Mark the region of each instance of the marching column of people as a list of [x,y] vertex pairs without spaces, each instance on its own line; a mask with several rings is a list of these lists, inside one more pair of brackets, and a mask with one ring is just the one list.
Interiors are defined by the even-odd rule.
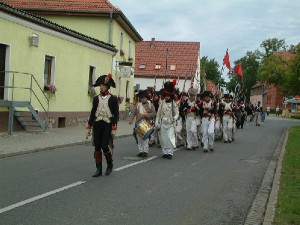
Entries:
[[[250,122],[254,120],[256,126],[260,126],[261,118],[263,110],[260,101],[254,106],[251,104],[244,105],[244,98],[236,99],[229,94],[224,94],[223,99],[219,96],[215,96],[209,91],[205,91],[197,95],[197,90],[191,86],[187,93],[183,92],[181,93],[175,87],[176,83],[168,81],[158,93],[154,91],[148,90],[140,91],[136,97],[140,100],[130,108],[130,102],[128,102],[127,113],[129,115],[129,124],[135,122],[134,133],[137,143],[138,152],[137,157],[147,157],[149,152],[149,147],[159,144],[162,149],[162,158],[171,159],[173,158],[175,148],[186,146],[186,150],[195,150],[199,148],[199,140],[204,153],[215,151],[214,141],[223,139],[225,143],[230,143],[235,140],[236,129],[244,129],[244,122],[250,115]],[[105,175],[109,175],[113,169],[113,158],[112,151],[114,147],[113,140],[119,118],[119,104],[116,96],[112,95],[109,91],[110,87],[116,88],[116,86],[111,74],[101,76],[95,81],[94,87],[100,87],[100,94],[94,98],[89,120],[86,129],[86,136],[93,135],[94,155],[96,171],[92,177],[97,177],[102,176],[102,155],[104,155],[107,163]]]

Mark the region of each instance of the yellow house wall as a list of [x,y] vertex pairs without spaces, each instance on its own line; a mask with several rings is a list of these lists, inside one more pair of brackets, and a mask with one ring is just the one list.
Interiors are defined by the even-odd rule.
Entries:
[[[134,59],[135,59],[135,42],[130,36],[120,25],[117,21],[113,21],[113,26],[112,35],[113,45],[115,45],[117,49],[120,49],[120,43],[121,31],[123,34],[123,49],[125,53],[125,57],[121,57],[119,52],[117,53],[116,58],[117,61],[128,61],[129,53],[129,41],[131,41],[131,53],[130,57]],[[130,102],[133,102],[134,90],[134,76],[128,77],[122,77],[121,80],[119,79],[120,75],[119,70],[115,68],[114,69],[114,76],[116,77],[117,83],[117,88],[120,88],[120,95],[125,97],[126,95],[126,81],[130,82],[129,90],[129,94]],[[124,110],[125,105],[124,102],[120,105],[120,110]],[[134,67],[134,60],[133,62],[133,69]]]
[[42,15],[42,17],[61,25],[77,31],[81,33],[99,40],[109,43],[109,23],[110,19],[105,17],[93,17],[71,16],[49,15]]
[[[89,36],[108,43],[109,39],[110,19],[107,17],[92,17],[72,16],[50,15],[41,15],[45,18],[59,24],[75,30],[81,33],[85,34]],[[129,45],[129,41],[131,41],[131,58],[135,59],[135,41],[131,37],[120,25],[116,20],[113,20],[112,25],[112,45],[116,46],[117,49],[120,49],[120,39],[121,31],[123,34],[123,49],[125,52],[125,58],[121,57],[119,53],[115,57],[111,72],[112,72],[114,80],[116,81],[117,87],[116,89],[112,89],[112,92],[117,95],[119,94],[119,87],[120,89],[120,96],[126,97],[126,81],[129,80],[130,82],[129,92],[129,96],[132,102],[134,94],[134,78],[133,76],[129,78],[122,77],[120,84],[118,68],[117,70],[115,61],[128,61]],[[125,108],[124,100],[120,105],[120,109],[122,112]]]
[[[54,95],[50,95],[50,111],[62,112],[66,111],[71,112],[90,111],[91,107],[91,100],[88,93],[89,65],[96,67],[96,78],[102,74],[106,74],[111,71],[112,63],[112,55],[92,48],[57,37],[53,35],[0,18],[1,23],[0,36],[0,43],[5,44],[10,46],[10,71],[19,71],[33,74],[37,80],[41,87],[43,87],[44,79],[44,71],[45,55],[47,55],[55,57],[55,76],[54,81],[57,91]],[[34,33],[39,35],[39,47],[29,46],[29,36]],[[18,75],[15,85],[23,85],[30,84],[28,80]],[[24,96],[24,92],[19,94],[17,91],[13,94],[15,100]],[[41,108],[35,99],[32,106],[41,110]],[[41,98],[42,95],[35,86],[35,90]]]

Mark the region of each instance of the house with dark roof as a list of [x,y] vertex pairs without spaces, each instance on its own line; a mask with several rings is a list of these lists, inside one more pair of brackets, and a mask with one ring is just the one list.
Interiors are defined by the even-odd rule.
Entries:
[[[273,84],[257,82],[253,87],[252,85],[250,96],[250,101],[255,104],[258,100],[262,102],[262,107],[263,107],[265,111],[268,106],[271,110],[275,110],[276,107],[279,106],[280,110],[284,109],[284,95],[281,86],[276,86]],[[286,61],[288,61],[295,57],[295,54],[291,52],[275,52],[274,55],[281,58],[281,60]]]
[[[120,100],[127,98],[133,98],[134,69],[133,71],[135,55],[135,43],[143,40],[141,36],[121,10],[117,7],[111,4],[109,0],[95,0],[91,1],[81,0],[4,0],[5,3],[44,18],[53,22],[77,31],[88,36],[105,42],[114,46],[119,52],[113,56],[113,61],[110,65],[111,69],[107,71],[112,73],[114,79],[116,80],[117,88],[114,94],[118,95]],[[125,105],[124,102],[120,105],[120,110],[124,110]],[[103,60],[98,57],[99,62]]]
[[0,131],[7,131],[36,128],[57,127],[73,126],[85,124],[89,116],[92,103],[92,98],[98,90],[89,89],[99,74],[106,74],[112,71],[113,60],[118,51],[113,45],[81,33],[77,31],[8,5],[0,3],[0,22],[1,26],[0,33]]
[[177,86],[181,92],[183,90],[187,91],[192,85],[200,91],[200,42],[190,42],[168,41],[156,41],[154,37],[149,41],[144,41],[136,43],[135,74],[135,88],[143,89],[156,87],[156,91],[161,89],[165,81],[177,79]]

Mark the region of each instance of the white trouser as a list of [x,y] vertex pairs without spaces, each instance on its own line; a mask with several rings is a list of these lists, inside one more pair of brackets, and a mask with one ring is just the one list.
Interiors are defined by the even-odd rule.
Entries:
[[202,141],[204,145],[204,149],[207,150],[209,146],[210,150],[211,149],[213,148],[214,140],[214,126],[215,120],[212,116],[212,118],[207,117],[203,117],[202,120],[202,125],[201,123],[203,134]]
[[255,121],[256,125],[259,125],[260,123],[261,117],[260,116],[260,112],[255,112]]
[[225,115],[227,114],[223,115],[223,137],[225,141],[232,141],[233,129],[233,119],[231,115]]
[[143,152],[148,153],[149,151],[149,146],[148,139],[147,137],[144,141],[141,137],[137,136],[138,142],[138,146],[139,152]]
[[174,149],[175,148],[162,148],[162,150],[163,154],[172,155],[173,155]]
[[186,125],[187,143],[187,148],[198,147],[199,144],[198,143],[197,129],[196,122],[194,117],[187,117],[186,120]]
[[220,119],[218,119],[215,123],[215,137],[217,138],[221,138],[222,136],[222,129]]
[[156,139],[158,135],[158,130],[156,129],[155,128],[150,137],[151,142],[152,141],[156,141]]

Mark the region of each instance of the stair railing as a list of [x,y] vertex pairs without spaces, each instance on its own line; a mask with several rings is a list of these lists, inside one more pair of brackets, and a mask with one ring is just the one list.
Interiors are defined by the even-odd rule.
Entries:
[[[29,73],[20,72],[14,71],[0,71],[0,76],[5,76],[6,74],[10,74],[5,78],[8,79],[8,85],[3,84],[5,85],[0,86],[0,92],[2,88],[5,97],[5,90],[7,89],[11,90],[11,94],[8,90],[7,99],[6,99],[1,100],[4,102],[10,102],[11,106],[7,105],[10,107],[9,118],[9,125],[8,132],[10,136],[12,134],[13,126],[13,114],[14,102],[20,101],[20,95],[15,96],[15,92],[19,90],[28,90],[29,92],[29,99],[25,99],[32,105],[32,100],[35,99],[41,108],[42,108],[46,118],[45,119],[46,127],[48,127],[49,111],[49,98],[45,95],[44,90],[39,84],[33,74]],[[17,86],[15,85],[16,81],[16,76],[24,76],[28,78],[28,79],[17,81],[19,82],[23,81],[24,83],[28,81],[30,78],[29,83],[29,87]],[[42,102],[42,101],[46,102],[46,107]],[[32,87],[35,86],[35,88]]]

